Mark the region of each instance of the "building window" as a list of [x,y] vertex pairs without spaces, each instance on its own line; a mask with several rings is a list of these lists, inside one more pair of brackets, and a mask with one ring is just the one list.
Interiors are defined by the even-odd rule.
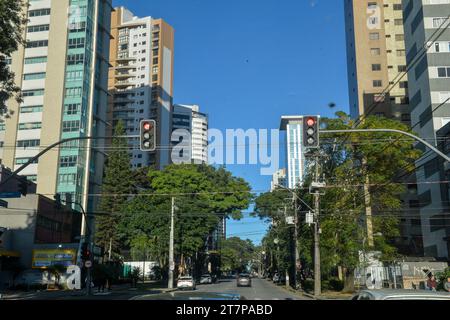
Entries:
[[404,34],[399,34],[395,35],[396,42],[397,41],[404,41]]
[[36,106],[24,106],[20,107],[20,113],[28,113],[41,112],[43,111],[43,107],[42,105],[38,105]]
[[84,48],[85,44],[85,39],[84,37],[82,38],[72,38],[68,40],[68,45],[69,49],[82,48]]
[[47,47],[48,45],[48,40],[40,40],[36,41],[31,41],[27,42],[26,47],[29,48]]
[[403,89],[409,88],[408,87],[408,82],[406,81],[402,81],[399,83],[399,87]]
[[37,57],[25,58],[24,60],[24,64],[31,64],[42,63],[46,63],[47,61],[47,57],[45,56],[41,56],[43,57]]
[[72,55],[68,55],[67,60],[67,64],[70,65],[76,65],[83,64],[84,62],[84,54],[70,54]]
[[380,49],[378,48],[371,48],[371,49],[370,51],[372,56],[376,56],[380,55]]
[[81,104],[68,104],[64,105],[64,111],[66,115],[75,115],[79,113],[81,108]]
[[399,66],[398,67],[398,72],[406,72],[407,70],[407,69],[406,65],[401,65]]
[[80,121],[78,120],[73,120],[71,121],[64,121],[63,124],[63,132],[70,132],[79,131],[80,129]]
[[42,124],[41,122],[35,122],[31,123],[20,123],[18,129],[21,130],[25,130],[40,129]]
[[372,71],[380,71],[381,69],[381,64],[372,64]]
[[49,29],[49,25],[47,24],[43,25],[30,26],[27,28],[27,32],[30,33],[37,32],[48,31]]
[[22,97],[40,96],[44,95],[44,89],[37,89],[35,90],[26,90],[22,91]]
[[72,167],[76,166],[77,160],[77,156],[63,156],[61,157],[60,158],[60,167]]
[[433,28],[441,28],[442,25],[446,22],[447,18],[433,18]]
[[[15,161],[15,165],[21,165],[25,164],[32,159],[31,157],[28,157],[24,158],[16,158]],[[33,161],[32,164],[36,164],[38,163],[38,159],[37,159]]]
[[438,77],[441,78],[449,78],[450,76],[450,67],[438,67],[437,69],[438,73]]
[[74,88],[67,88],[65,94],[65,96],[66,98],[81,97],[82,93],[82,88],[80,87],[76,87]]
[[372,40],[379,40],[380,37],[378,32],[374,32],[369,34],[369,39]]
[[382,80],[373,80],[373,87],[382,87]]
[[405,50],[397,50],[396,53],[397,51],[397,56],[405,56],[406,55]]
[[46,73],[45,72],[42,72],[38,73],[34,73],[24,74],[23,76],[23,80],[32,80],[45,79],[46,75]]
[[29,147],[33,147],[40,146],[40,141],[39,139],[35,139],[33,140],[21,140],[17,141],[16,146],[19,147],[25,148]]
[[32,10],[28,11],[28,16],[30,17],[43,16],[50,15],[51,10],[49,9],[39,9],[37,10]]

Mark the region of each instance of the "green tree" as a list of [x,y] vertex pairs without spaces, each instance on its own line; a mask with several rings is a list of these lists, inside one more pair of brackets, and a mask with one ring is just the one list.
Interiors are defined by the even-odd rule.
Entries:
[[226,239],[222,242],[221,255],[221,264],[222,262],[221,270],[226,272],[233,271],[244,272],[249,264],[254,258],[255,247],[251,241],[252,240],[243,240],[237,237],[233,237]]
[[249,184],[242,179],[234,177],[223,168],[216,168],[206,165],[185,164],[181,165],[170,165],[159,171],[148,171],[149,189],[140,191],[140,195],[127,202],[122,209],[124,213],[120,226],[120,231],[123,235],[125,245],[131,246],[131,240],[141,234],[147,234],[149,241],[149,252],[153,258],[157,258],[161,266],[167,270],[168,260],[169,233],[171,206],[171,195],[175,197],[176,208],[175,223],[175,249],[178,256],[184,260],[188,258],[195,263],[201,263],[199,254],[205,251],[206,240],[213,230],[217,227],[219,215],[231,216],[238,219],[242,217],[241,210],[248,207],[252,199]]
[[21,0],[0,0],[0,119],[9,117],[11,111],[8,111],[6,104],[7,100],[15,96],[17,101],[21,103],[20,88],[15,84],[14,77],[15,77],[14,73],[10,70],[8,61],[11,57],[12,53],[18,50],[19,45],[23,44],[24,42],[22,35],[24,26],[27,20],[23,10],[25,2]]
[[[403,176],[414,169],[414,162],[419,156],[421,152],[412,148],[413,140],[390,133],[351,133],[353,134],[325,135],[321,136],[321,150],[323,154],[320,164],[321,171],[327,183],[326,193],[321,196],[320,220],[321,224],[321,256],[322,276],[325,278],[330,276],[338,266],[342,266],[346,277],[346,290],[352,290],[354,269],[360,265],[360,252],[375,251],[380,252],[379,260],[389,262],[399,257],[394,244],[395,238],[399,236],[401,203],[401,195],[407,190],[401,180]],[[262,218],[277,219],[280,209],[286,202],[283,198],[284,192],[277,191],[260,195],[256,200],[255,213]],[[299,243],[301,257],[309,264],[313,262],[312,247],[312,228],[302,223],[303,214],[300,214]],[[363,128],[388,128],[412,132],[407,126],[397,121],[381,117],[370,116],[358,127]],[[368,247],[365,210],[366,208],[364,186],[367,176],[369,181],[370,206],[373,210],[373,233],[379,235],[374,238],[374,247]],[[351,129],[355,124],[346,113],[338,112],[335,118],[321,119],[325,129]],[[312,204],[313,200],[307,188],[300,188],[296,191],[298,196],[306,202]],[[313,178],[313,173],[307,169],[304,186],[309,186]],[[274,230],[282,231],[281,227],[274,226]],[[315,167],[307,165],[308,169]],[[303,211],[309,210],[304,206]]]
[[133,191],[133,183],[130,178],[133,174],[130,165],[130,159],[127,151],[128,145],[125,138],[119,137],[125,134],[123,122],[119,121],[116,126],[114,132],[114,136],[111,147],[105,166],[105,170],[102,189],[102,196],[99,205],[99,211],[103,214],[96,216],[96,243],[108,250],[111,242],[112,252],[118,252],[121,247],[120,242],[120,235],[118,231],[118,226],[121,219],[121,209],[124,203],[128,200],[129,196]]

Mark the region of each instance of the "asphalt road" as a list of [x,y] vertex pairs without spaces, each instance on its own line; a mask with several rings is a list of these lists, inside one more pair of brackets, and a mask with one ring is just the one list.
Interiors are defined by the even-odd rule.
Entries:
[[265,279],[253,278],[251,287],[237,287],[236,279],[222,279],[218,284],[202,285],[197,285],[197,292],[209,292],[228,293],[239,294],[249,300],[306,300],[310,298],[300,296],[290,292],[281,287],[277,286],[271,282]]

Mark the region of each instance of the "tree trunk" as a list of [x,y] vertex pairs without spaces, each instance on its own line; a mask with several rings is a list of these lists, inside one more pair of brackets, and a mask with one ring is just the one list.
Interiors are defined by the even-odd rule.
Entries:
[[344,287],[342,291],[344,293],[352,293],[355,291],[354,280],[354,268],[349,268],[349,269],[344,267],[343,269],[344,275]]

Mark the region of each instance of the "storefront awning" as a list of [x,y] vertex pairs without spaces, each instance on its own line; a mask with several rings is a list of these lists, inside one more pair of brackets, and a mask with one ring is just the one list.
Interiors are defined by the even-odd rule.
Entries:
[[0,257],[20,257],[20,253],[16,251],[11,251],[0,249]]

